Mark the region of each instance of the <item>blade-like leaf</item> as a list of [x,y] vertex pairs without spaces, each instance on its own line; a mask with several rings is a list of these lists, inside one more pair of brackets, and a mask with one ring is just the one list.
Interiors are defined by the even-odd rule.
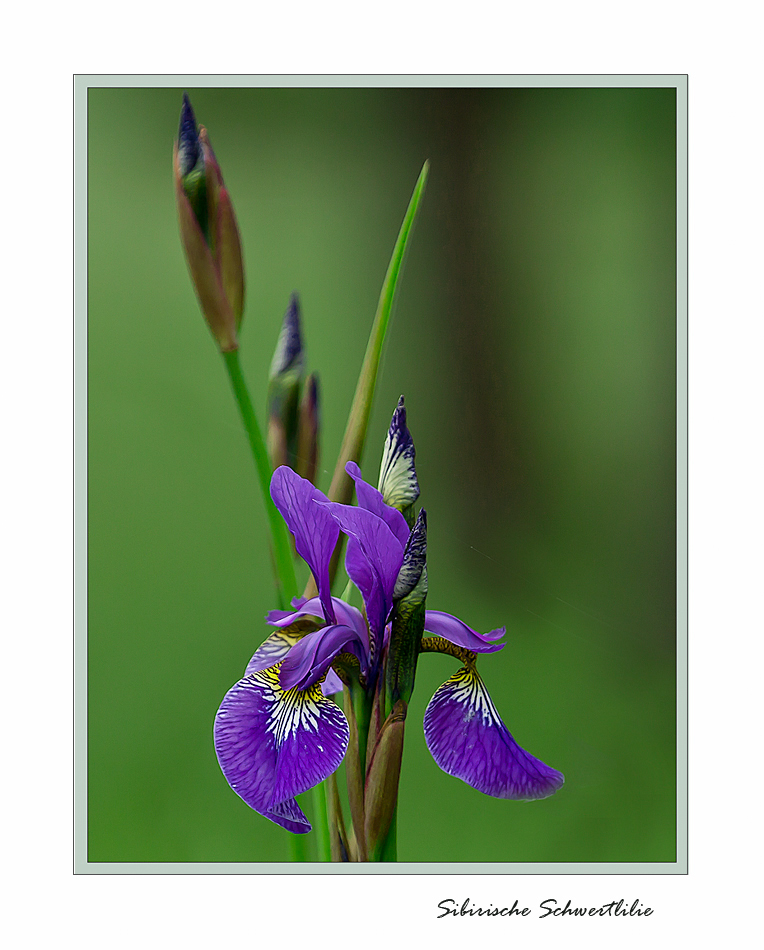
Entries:
[[[363,451],[383,346],[395,299],[396,291],[408,242],[425,187],[429,169],[429,162],[425,162],[419,176],[402,223],[382,287],[376,312],[339,455],[328,494],[329,500],[345,504],[351,504],[354,484],[344,469],[349,460],[360,462]],[[342,542],[342,537],[337,546],[330,568],[330,579],[334,580],[340,555]],[[314,589],[311,581],[304,596],[311,596]]]

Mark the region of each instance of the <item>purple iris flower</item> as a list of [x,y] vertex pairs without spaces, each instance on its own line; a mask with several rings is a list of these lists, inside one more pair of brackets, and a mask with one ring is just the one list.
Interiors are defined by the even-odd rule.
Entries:
[[[482,635],[448,613],[423,609],[426,592],[426,516],[422,510],[412,527],[414,502],[420,492],[414,469],[414,451],[401,399],[386,441],[379,490],[364,481],[357,463],[349,462],[345,468],[355,483],[358,506],[331,503],[324,494],[285,465],[274,471],[270,493],[295,539],[296,552],[309,564],[319,595],[309,600],[295,600],[291,611],[271,611],[265,619],[275,629],[250,660],[243,677],[225,696],[215,720],[214,737],[219,764],[232,789],[254,810],[292,832],[308,832],[311,826],[294,798],[335,772],[347,751],[350,732],[345,714],[330,696],[350,683],[372,698],[385,688],[406,705],[412,688],[417,657],[424,652],[444,652],[461,661],[462,667],[434,694],[424,717],[425,740],[438,766],[489,796],[518,800],[542,799],[556,792],[564,782],[564,776],[520,748],[500,718],[476,669],[477,655],[500,650],[504,627]],[[363,598],[364,612],[330,594],[329,563],[341,531],[347,538],[346,571]],[[395,639],[418,610],[420,618],[413,645],[404,659]]]

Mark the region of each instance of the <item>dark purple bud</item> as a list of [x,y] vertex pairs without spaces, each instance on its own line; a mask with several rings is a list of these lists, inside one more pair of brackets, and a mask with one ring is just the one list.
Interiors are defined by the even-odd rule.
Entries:
[[[274,469],[283,464],[298,471],[300,412],[300,396],[303,374],[303,356],[300,327],[300,313],[298,295],[293,293],[283,319],[282,326],[270,369],[267,401],[269,434],[268,441],[272,464]],[[301,468],[300,475],[307,475]]]
[[187,94],[184,92],[178,139],[178,156],[179,168],[181,176],[187,175],[197,164],[201,151],[196,119]]
[[[410,534],[404,552],[403,562],[397,578],[393,593],[393,600],[397,601],[411,594],[418,585],[426,566],[427,538],[427,522],[426,511],[422,509]],[[424,601],[426,594],[426,574],[424,591],[418,590],[416,600]]]
[[303,354],[300,323],[300,312],[299,299],[297,293],[292,293],[289,304],[283,318],[282,328],[279,337],[271,365],[269,374],[271,379],[293,371],[301,375],[303,364]]
[[426,512],[421,510],[405,548],[403,562],[398,574],[393,594],[394,604],[385,670],[387,711],[401,698],[407,704],[413,691],[417,661],[421,646],[426,614],[425,605],[428,589],[426,562]]

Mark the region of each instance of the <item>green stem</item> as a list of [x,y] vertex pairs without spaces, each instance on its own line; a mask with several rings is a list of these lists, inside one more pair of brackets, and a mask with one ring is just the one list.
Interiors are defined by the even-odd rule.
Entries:
[[[224,359],[234,393],[249,441],[259,480],[271,532],[273,557],[278,591],[282,608],[286,608],[298,591],[293,559],[292,546],[288,530],[270,495],[270,485],[272,470],[268,454],[241,369],[238,350],[223,352]],[[318,838],[319,861],[331,861],[325,788],[322,782],[313,792],[316,829]],[[308,854],[308,843],[304,835],[290,835],[290,850],[293,861],[306,862]]]
[[[297,863],[306,863],[309,859],[308,853],[309,851],[309,840],[310,834],[296,834],[288,833],[290,848],[290,853],[291,861]],[[297,798],[298,804],[301,804],[300,797]]]
[[379,859],[382,862],[397,862],[397,802],[396,804],[388,833],[384,843],[382,847]]
[[330,850],[332,862],[338,863],[348,861],[350,852],[348,844],[348,840],[337,784],[337,773],[335,772],[326,778],[327,798],[327,811],[329,822]]
[[318,860],[322,862],[331,862],[331,846],[328,821],[327,815],[328,811],[326,789],[326,782],[322,781],[319,785],[315,786],[312,791],[313,796],[315,829],[317,836]]
[[372,711],[372,705],[365,691],[360,687],[355,687],[351,692],[353,707],[358,729],[358,755],[361,769],[364,776],[366,771],[366,762],[368,750],[368,737]]
[[259,479],[272,539],[272,546],[278,590],[282,608],[286,608],[298,591],[289,532],[270,495],[270,485],[272,470],[267,451],[241,369],[238,350],[223,352],[224,359],[234,393],[248,438]]

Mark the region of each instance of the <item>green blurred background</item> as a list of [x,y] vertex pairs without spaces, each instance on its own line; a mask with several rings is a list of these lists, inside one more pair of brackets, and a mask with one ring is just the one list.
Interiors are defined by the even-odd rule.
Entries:
[[[675,92],[670,89],[188,89],[199,121],[207,126],[238,214],[248,279],[241,357],[256,403],[263,409],[268,368],[290,291],[301,293],[309,368],[320,372],[323,400],[322,489],[327,490],[389,256],[421,163],[431,159],[430,178],[404,270],[378,385],[363,468],[374,483],[388,421],[400,393],[405,393],[429,525],[429,607],[454,613],[481,631],[507,624],[507,647],[479,664],[492,697],[518,742],[566,775],[564,790],[542,803],[520,804],[487,798],[438,770],[425,746],[420,723],[428,700],[456,666],[447,656],[422,657],[407,731],[399,813],[399,860],[417,862],[670,862],[675,860],[675,148]],[[266,633],[262,618],[274,603],[259,490],[224,368],[195,301],[177,233],[171,167],[182,89],[92,89],[89,93],[89,452],[88,798],[90,862],[288,861],[288,834],[246,808],[219,772],[211,741],[214,711]]]

